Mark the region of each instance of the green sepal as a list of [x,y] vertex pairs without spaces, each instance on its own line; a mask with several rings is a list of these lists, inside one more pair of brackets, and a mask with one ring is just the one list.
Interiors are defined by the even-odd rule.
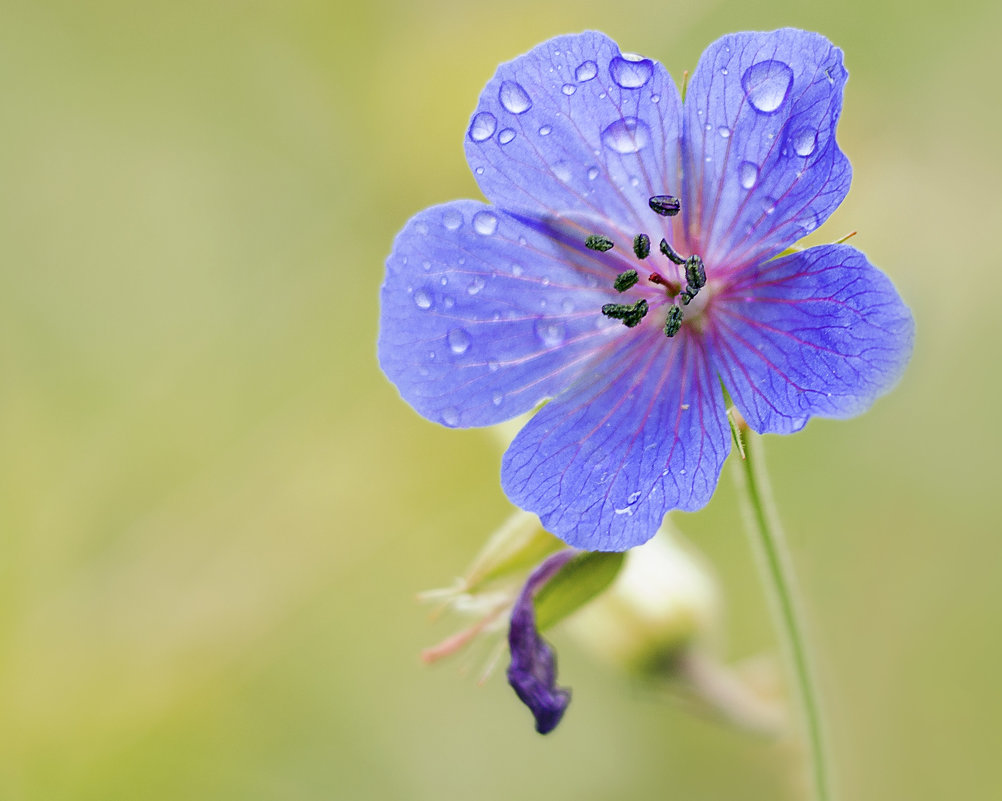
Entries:
[[540,631],[547,629],[579,609],[609,587],[619,572],[624,562],[625,554],[620,552],[582,552],[570,560],[537,594],[534,601],[537,627]]
[[564,546],[561,541],[543,529],[535,515],[519,510],[510,517],[500,529],[493,534],[475,558],[463,581],[463,592],[475,593],[491,582],[531,568]]

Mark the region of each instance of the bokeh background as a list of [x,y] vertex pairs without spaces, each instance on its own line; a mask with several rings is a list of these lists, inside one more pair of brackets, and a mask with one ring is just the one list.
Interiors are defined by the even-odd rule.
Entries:
[[[462,139],[479,92],[498,64],[559,33],[599,27],[628,49],[661,59],[677,79],[721,33],[793,25],[823,32],[844,49],[850,76],[839,140],[855,166],[854,188],[820,238],[860,231],[854,242],[891,275],[919,321],[916,356],[900,387],[865,416],[842,424],[816,420],[795,437],[767,439],[773,479],[811,616],[844,800],[998,798],[1002,589],[999,537],[999,222],[1002,206],[997,69],[1000,4],[854,0],[841,3],[517,0],[502,3],[185,0],[170,2],[3,0],[0,10],[0,796],[4,801],[82,799],[428,799],[795,799],[796,756],[786,747],[691,716],[593,659],[557,630],[562,676],[576,696],[562,728],[544,740],[499,675],[482,688],[451,665],[421,666],[418,651],[442,635],[414,593],[450,582],[510,509],[498,487],[499,446],[488,432],[443,430],[415,416],[381,375],[375,362],[378,286],[392,237],[410,215],[429,204],[479,194],[463,160]],[[728,603],[726,653],[735,659],[773,650],[772,632],[726,470],[719,493],[705,511],[675,521],[712,563]]]

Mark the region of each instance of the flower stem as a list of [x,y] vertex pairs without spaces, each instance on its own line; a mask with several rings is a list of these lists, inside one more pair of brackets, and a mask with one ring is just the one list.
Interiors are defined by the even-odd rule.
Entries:
[[745,438],[744,459],[735,459],[738,484],[743,490],[746,523],[770,598],[775,625],[783,645],[789,675],[796,687],[803,728],[810,754],[813,797],[816,801],[832,801],[830,788],[821,711],[812,671],[802,611],[798,600],[793,571],[783,533],[778,520],[766,471],[760,437],[743,425],[740,432]]

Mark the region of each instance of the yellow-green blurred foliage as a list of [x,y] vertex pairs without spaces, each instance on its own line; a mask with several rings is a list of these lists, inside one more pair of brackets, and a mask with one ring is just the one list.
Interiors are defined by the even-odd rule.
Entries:
[[[517,0],[491,3],[287,0],[168,2],[6,0],[0,8],[0,797],[6,801],[180,799],[796,799],[797,753],[691,717],[588,658],[557,631],[562,679],[576,694],[561,730],[543,740],[499,675],[483,688],[448,664],[423,669],[416,654],[444,632],[413,599],[417,590],[449,583],[509,509],[497,485],[499,448],[484,432],[445,431],[415,416],[381,375],[375,361],[378,288],[391,239],[409,216],[428,204],[479,194],[463,160],[462,136],[480,90],[497,66],[551,35],[594,27],[665,63],[677,79],[721,33],[792,25],[822,31],[843,48],[851,75],[839,137],[856,170],[851,196],[816,239],[860,231],[854,242],[890,274],[918,317],[917,354],[899,389],[853,422],[813,421],[801,435],[767,440],[773,477],[813,624],[844,800],[998,798],[1002,587],[998,539],[1000,215],[999,5],[857,0],[843,3]],[[738,658],[773,648],[773,637],[726,473],[711,507],[676,522],[716,565],[728,601],[729,655]]]

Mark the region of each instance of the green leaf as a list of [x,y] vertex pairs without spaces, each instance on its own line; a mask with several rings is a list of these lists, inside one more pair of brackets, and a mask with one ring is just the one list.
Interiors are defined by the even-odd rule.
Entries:
[[624,561],[624,553],[583,552],[569,561],[536,595],[534,603],[538,630],[545,630],[580,608],[607,588],[616,577]]

